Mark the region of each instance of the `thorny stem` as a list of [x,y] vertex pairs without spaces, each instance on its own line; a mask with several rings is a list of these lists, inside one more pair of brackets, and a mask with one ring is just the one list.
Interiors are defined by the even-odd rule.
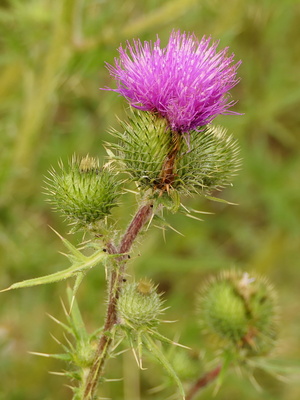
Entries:
[[83,400],[92,400],[96,389],[99,378],[102,376],[109,351],[113,341],[113,330],[117,322],[117,302],[123,281],[126,264],[127,253],[129,252],[134,241],[144,226],[149,220],[152,214],[152,203],[147,203],[139,208],[127,229],[120,243],[119,248],[117,248],[112,244],[107,245],[107,249],[110,254],[123,254],[115,260],[119,265],[111,272],[109,286],[109,294],[107,310],[104,328],[95,353],[94,361],[90,369],[87,379],[83,397]]
[[212,370],[206,373],[198,379],[190,389],[187,395],[185,400],[192,400],[197,393],[213,381],[218,377],[222,369],[222,365],[220,364]]

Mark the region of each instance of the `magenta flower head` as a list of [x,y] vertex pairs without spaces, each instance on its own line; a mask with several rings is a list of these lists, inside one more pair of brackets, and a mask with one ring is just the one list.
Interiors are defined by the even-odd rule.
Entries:
[[134,40],[132,45],[128,41],[125,50],[122,46],[118,49],[120,57],[115,59],[115,66],[107,64],[110,74],[117,80],[117,89],[105,88],[117,92],[124,96],[134,108],[155,113],[167,119],[172,130],[185,133],[208,124],[219,114],[238,114],[229,109],[236,103],[229,99],[228,92],[240,81],[236,76],[236,72],[241,62],[234,63],[234,53],[228,56],[226,47],[217,53],[218,42],[211,42],[211,38],[204,37],[199,41],[194,34],[179,33],[181,31],[173,31],[166,47],[161,47],[159,37],[154,43],[145,41],[143,45],[140,40]]

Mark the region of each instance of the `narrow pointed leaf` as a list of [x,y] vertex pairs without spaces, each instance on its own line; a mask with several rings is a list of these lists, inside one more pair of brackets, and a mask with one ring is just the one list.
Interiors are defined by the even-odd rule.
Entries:
[[[74,284],[72,292],[71,289],[68,288],[68,295],[70,307],[69,312],[70,315],[72,312],[73,306],[75,301],[75,297],[78,289],[82,281],[85,276],[85,272],[79,272],[76,277],[75,283]],[[77,309],[80,314],[78,307],[77,305]],[[77,313],[76,310],[75,313]],[[72,296],[71,298],[69,297]]]
[[[4,291],[21,288],[28,287],[57,282],[74,276],[86,270],[90,269],[99,263],[105,261],[109,257],[113,257],[109,255],[102,251],[104,250],[99,250],[89,257],[87,257],[80,253],[80,260],[78,261],[70,267],[66,269],[52,274],[15,283],[8,288],[3,290]],[[114,256],[118,255],[113,255]]]
[[185,399],[185,395],[183,387],[181,382],[169,361],[167,359],[161,350],[152,339],[149,334],[144,334],[143,337],[145,344],[149,351],[159,362],[165,369],[168,374],[173,380],[176,384],[179,390],[181,397],[183,400]]
[[[89,336],[86,330],[80,311],[77,302],[75,298],[74,289],[73,291],[69,288],[68,287],[67,291],[69,302],[72,306],[71,312],[69,318],[71,320],[72,328],[73,332],[77,339],[81,340],[82,341],[87,342],[89,338]],[[80,275],[75,279],[77,280]]]

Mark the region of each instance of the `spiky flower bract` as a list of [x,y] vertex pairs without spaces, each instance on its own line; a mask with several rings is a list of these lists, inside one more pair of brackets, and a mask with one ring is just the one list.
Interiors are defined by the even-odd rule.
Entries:
[[121,46],[119,50],[120,57],[115,59],[115,66],[107,64],[110,74],[117,80],[117,89],[107,89],[116,91],[125,97],[133,107],[146,111],[157,113],[165,118],[172,130],[185,133],[208,124],[219,114],[236,114],[229,109],[234,105],[234,101],[230,101],[227,94],[240,80],[235,76],[241,61],[234,63],[234,54],[228,55],[228,47],[218,52],[217,51],[218,42],[211,42],[211,38],[204,37],[199,41],[194,34],[182,33],[178,31],[173,31],[170,36],[169,41],[166,47],[161,47],[159,37],[154,43],[145,41],[143,44],[138,38],[131,45],[128,41],[125,49]]
[[81,159],[74,156],[69,164],[68,168],[64,168],[63,164],[60,165],[61,170],[58,174],[53,168],[50,172],[50,177],[47,178],[47,194],[50,196],[49,201],[54,205],[55,209],[61,212],[74,227],[74,229],[86,228],[92,231],[96,224],[110,214],[111,209],[117,205],[117,200],[120,193],[119,187],[119,183],[114,172],[110,168],[105,166],[100,168],[98,160],[88,156]]
[[157,326],[158,322],[158,316],[163,312],[162,306],[163,302],[160,295],[156,292],[156,286],[151,281],[145,280],[140,280],[139,282],[127,283],[124,285],[117,304],[118,312],[118,317],[122,326],[123,325],[135,329]]
[[171,190],[175,190],[182,194],[201,193],[208,194],[213,190],[222,188],[230,183],[239,166],[238,151],[237,143],[231,136],[227,136],[225,131],[217,127],[208,126],[199,135],[199,132],[191,133],[189,142],[181,135],[171,130],[164,118],[147,112],[134,112],[129,118],[129,123],[122,123],[123,132],[111,132],[119,139],[119,143],[110,145],[115,151],[115,157],[122,162],[123,168],[139,186],[143,190],[151,189],[159,193],[167,186]]
[[212,333],[222,341],[222,348],[229,348],[238,354],[243,356],[261,356],[269,353],[274,346],[274,342],[276,338],[277,324],[277,308],[274,290],[265,278],[257,276],[249,276],[249,274],[235,271],[223,272],[217,279],[213,279],[203,288],[198,300],[198,308],[201,325],[208,333]]

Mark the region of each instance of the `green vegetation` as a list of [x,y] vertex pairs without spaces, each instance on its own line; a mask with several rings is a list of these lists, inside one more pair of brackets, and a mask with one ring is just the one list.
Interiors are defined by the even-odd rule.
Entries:
[[[239,205],[212,202],[198,196],[185,201],[190,208],[210,213],[200,222],[180,214],[165,217],[184,237],[169,229],[165,234],[166,244],[162,238],[162,231],[152,226],[144,237],[145,241],[135,248],[129,269],[134,269],[138,277],[148,276],[158,283],[167,307],[163,319],[177,321],[164,327],[177,341],[194,349],[206,349],[207,343],[200,333],[195,314],[195,298],[203,282],[210,275],[231,267],[268,276],[279,294],[281,312],[279,345],[274,356],[299,366],[300,315],[299,311],[300,257],[300,191],[299,187],[300,165],[300,38],[299,27],[300,9],[298,0],[143,0],[2,0],[0,7],[0,113],[1,117],[0,176],[0,289],[22,280],[53,273],[68,267],[68,261],[59,252],[64,250],[60,239],[54,234],[49,225],[66,237],[70,228],[51,209],[43,193],[45,176],[52,165],[56,170],[60,158],[66,166],[74,153],[80,156],[105,157],[102,144],[116,139],[107,131],[120,129],[115,116],[126,119],[125,100],[113,93],[98,90],[113,83],[103,63],[113,61],[120,43],[135,36],[145,40],[155,39],[157,33],[166,41],[172,28],[195,32],[197,36],[210,35],[232,50],[243,63],[239,70],[242,80],[233,90],[233,98],[240,99],[234,110],[245,114],[239,117],[217,117],[215,124],[219,123],[237,138],[241,146],[242,167],[232,186],[222,192],[222,198]],[[54,376],[47,371],[60,371],[66,366],[58,359],[34,357],[27,352],[58,353],[61,349],[48,332],[64,342],[62,330],[46,314],[50,314],[63,322],[65,317],[60,298],[67,304],[66,282],[2,293],[0,299],[0,400],[64,400],[72,397],[65,377]],[[165,400],[165,392],[149,393],[150,389],[161,384],[173,384],[162,376],[161,370],[145,363],[146,371],[139,371],[132,354],[128,351],[109,363],[107,371],[110,379],[124,377],[124,381],[106,382],[101,389],[101,396],[118,400]],[[230,374],[219,391],[216,399],[232,399],[297,400],[300,396],[299,376],[285,384],[257,369],[254,376],[264,392],[257,392],[248,377]],[[99,327],[105,313],[104,270],[94,269],[79,288],[77,296],[83,318],[91,332]],[[178,372],[191,381],[203,373],[203,364],[197,353],[188,358],[182,349],[174,356],[178,361]],[[132,193],[122,197],[123,205],[111,211],[126,226],[133,211]],[[202,399],[211,399],[214,387],[210,387],[202,393]],[[78,232],[72,242],[81,243],[82,235]]]

